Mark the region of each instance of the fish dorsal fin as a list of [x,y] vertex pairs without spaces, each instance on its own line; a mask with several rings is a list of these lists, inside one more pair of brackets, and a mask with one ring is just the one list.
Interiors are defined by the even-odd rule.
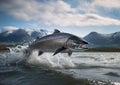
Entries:
[[67,52],[69,57],[72,55],[72,51],[69,51]]
[[66,49],[65,47],[60,47],[62,48],[57,49],[53,55],[53,56],[62,51]]
[[54,29],[54,30],[53,34],[58,33],[59,33],[61,32],[57,29]]

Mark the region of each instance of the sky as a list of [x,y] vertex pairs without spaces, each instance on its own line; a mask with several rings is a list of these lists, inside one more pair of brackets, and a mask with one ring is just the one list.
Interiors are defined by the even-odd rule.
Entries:
[[120,0],[0,0],[0,31],[10,30],[14,30],[19,28],[23,28],[27,30],[34,30],[45,29],[51,32],[52,31],[55,29],[59,29],[60,31],[74,34],[79,36],[82,37],[94,31],[95,32],[103,33],[107,34],[116,32],[120,31]]

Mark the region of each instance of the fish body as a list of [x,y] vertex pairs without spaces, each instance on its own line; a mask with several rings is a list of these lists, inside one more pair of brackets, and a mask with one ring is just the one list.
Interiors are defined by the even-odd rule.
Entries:
[[79,51],[82,47],[82,49],[86,49],[82,46],[88,44],[87,41],[86,41],[83,39],[72,34],[67,33],[57,32],[58,33],[54,32],[56,33],[51,34],[35,40],[30,46],[29,44],[29,51],[30,49],[32,53],[33,50],[39,50],[38,56],[39,55],[40,55],[45,52],[54,52],[53,56],[54,55],[56,55],[58,53],[63,51],[68,53],[69,57],[72,53],[72,51]]

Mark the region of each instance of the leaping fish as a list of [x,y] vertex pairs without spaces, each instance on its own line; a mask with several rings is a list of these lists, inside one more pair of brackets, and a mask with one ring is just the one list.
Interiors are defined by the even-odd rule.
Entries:
[[54,33],[43,37],[35,40],[30,46],[29,44],[28,51],[29,56],[31,54],[33,50],[38,50],[38,52],[39,50],[38,55],[41,55],[45,52],[54,52],[53,56],[54,55],[55,55],[63,51],[67,53],[68,53],[68,54],[70,57],[73,51],[79,51],[82,47],[82,49],[86,49],[85,46],[85,45],[89,43],[83,39],[72,34],[61,32],[59,30],[55,30]]

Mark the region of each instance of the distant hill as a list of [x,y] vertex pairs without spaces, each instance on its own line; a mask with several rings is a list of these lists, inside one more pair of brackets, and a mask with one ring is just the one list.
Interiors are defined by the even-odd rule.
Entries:
[[22,29],[19,29],[15,30],[12,32],[7,31],[3,32],[0,33],[0,43],[28,43],[34,40],[35,39],[37,38],[35,37],[41,37],[47,35],[47,32],[45,30],[35,31],[31,32],[31,34],[29,34],[26,30]]
[[95,46],[99,47],[103,47],[116,48],[120,48],[120,32],[116,32],[111,34],[101,34],[96,32],[92,32],[90,33],[84,37],[85,41],[86,39],[87,41]]
[[[42,37],[46,35],[47,35],[48,31],[43,29],[41,29],[38,31],[36,31],[34,30],[29,33],[29,32],[23,29],[19,29],[15,30],[11,32],[7,31],[3,32],[0,33],[0,43],[27,43],[31,42],[38,37]],[[101,49],[106,48],[120,48],[120,32],[117,32],[109,34],[103,34],[95,32],[92,32],[90,33],[83,38],[91,44],[91,47],[96,48],[103,48]]]
[[14,42],[12,43],[18,42],[16,43],[20,42],[18,43],[25,42],[30,42],[28,41],[32,39],[26,31],[22,29],[17,29],[19,30],[16,30],[11,33],[10,33],[7,31],[0,33],[0,42]]

